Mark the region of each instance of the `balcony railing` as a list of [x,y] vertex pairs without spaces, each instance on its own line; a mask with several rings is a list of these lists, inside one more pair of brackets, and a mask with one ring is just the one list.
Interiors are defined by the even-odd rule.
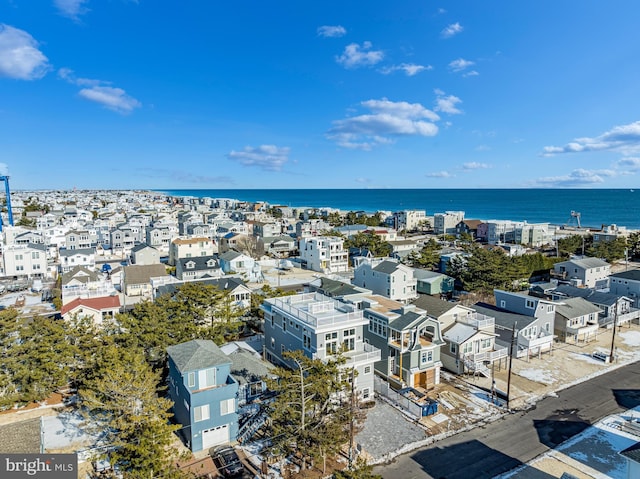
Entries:
[[495,318],[478,313],[474,313],[476,314],[471,314],[457,318],[457,322],[469,325],[477,329],[491,328],[495,326]]
[[465,360],[475,363],[482,363],[486,361],[493,362],[508,356],[508,349],[505,347],[495,347],[495,349],[491,351],[486,351],[477,353],[467,354],[464,356]]
[[[616,325],[624,324],[633,320],[640,318],[640,309],[633,308],[627,313],[617,315]],[[613,324],[615,315],[610,315],[603,318],[598,318],[598,325],[601,327],[608,327]]]

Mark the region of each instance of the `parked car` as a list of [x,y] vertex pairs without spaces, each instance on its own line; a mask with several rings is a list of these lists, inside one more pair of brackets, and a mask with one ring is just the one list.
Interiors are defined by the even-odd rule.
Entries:
[[229,446],[220,446],[212,450],[212,457],[220,473],[226,478],[236,477],[242,475],[244,471],[244,468],[240,459],[234,448]]

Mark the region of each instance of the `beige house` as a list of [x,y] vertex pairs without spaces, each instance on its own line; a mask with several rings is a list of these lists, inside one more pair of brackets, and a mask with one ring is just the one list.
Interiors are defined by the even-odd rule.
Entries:
[[167,276],[166,267],[162,264],[156,264],[154,265],[134,265],[124,267],[123,278],[122,277],[123,284],[122,291],[128,296],[135,296],[152,297],[152,293],[151,278]]

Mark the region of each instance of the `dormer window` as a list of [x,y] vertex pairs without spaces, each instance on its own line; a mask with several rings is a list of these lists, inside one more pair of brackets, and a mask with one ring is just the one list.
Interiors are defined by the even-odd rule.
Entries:
[[195,267],[195,262],[189,261],[191,262],[186,263],[186,265],[185,265],[187,269],[194,269]]

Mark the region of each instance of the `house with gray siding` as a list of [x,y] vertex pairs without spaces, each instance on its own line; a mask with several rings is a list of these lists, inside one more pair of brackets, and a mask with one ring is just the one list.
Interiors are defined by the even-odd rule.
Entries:
[[610,264],[599,258],[587,257],[589,258],[573,259],[554,264],[554,274],[560,279],[569,282],[575,286],[581,286],[600,289],[605,288],[609,286]]
[[265,314],[264,324],[265,338],[264,354],[267,360],[279,365],[294,366],[284,355],[286,351],[300,350],[308,357],[325,361],[333,359],[340,353],[346,360],[343,368],[356,370],[355,389],[363,400],[371,399],[374,393],[373,374],[374,365],[381,358],[379,349],[366,342],[364,336],[364,328],[368,326],[368,321],[354,305],[341,302],[319,293],[304,293],[297,295],[266,299],[261,307]]

